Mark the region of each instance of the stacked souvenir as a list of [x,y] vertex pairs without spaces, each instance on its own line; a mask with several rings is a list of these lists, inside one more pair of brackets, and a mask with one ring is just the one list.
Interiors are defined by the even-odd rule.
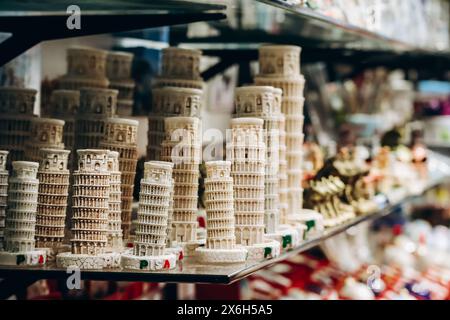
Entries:
[[12,175],[9,180],[8,198],[8,202],[4,234],[4,251],[0,252],[0,265],[43,265],[46,261],[46,252],[43,250],[35,250],[35,231],[39,181],[37,175],[39,164],[35,162],[16,161],[12,163]]
[[286,147],[288,189],[288,212],[289,218],[297,216],[301,213],[303,193],[302,185],[302,148],[304,135],[303,134],[303,108],[304,102],[303,91],[305,82],[304,78],[300,73],[300,54],[301,48],[296,46],[288,46],[275,45],[271,46],[262,46],[259,51],[259,55],[260,75],[255,78],[256,85],[268,85],[282,89],[283,93],[282,106],[282,111],[285,116]]
[[70,151],[57,149],[40,149],[40,164],[38,173],[39,185],[36,225],[36,248],[47,248],[48,259],[52,258],[54,254],[63,249],[62,246],[65,234],[66,211],[68,202],[69,182],[69,177],[68,162]]
[[231,263],[244,262],[247,257],[247,251],[241,246],[236,246],[234,208],[233,191],[233,178],[231,178],[231,163],[228,161],[212,161],[206,163],[207,177],[205,180],[205,200],[207,219],[207,232],[206,247],[200,247],[196,249],[196,255],[199,261],[205,263]]
[[198,226],[197,215],[198,192],[199,182],[199,165],[201,161],[201,137],[200,122],[198,118],[190,117],[173,117],[165,119],[165,123],[166,137],[162,144],[162,149],[161,160],[174,163],[173,173],[174,185],[174,200],[172,230],[172,240],[178,245],[182,246],[186,255],[192,255],[196,247],[203,243],[197,237],[197,230]]
[[34,118],[31,122],[31,126],[30,137],[26,143],[25,154],[26,159],[31,161],[40,162],[41,158],[40,149],[45,148],[53,149],[57,149],[61,150],[64,149],[63,137],[63,133],[64,121],[62,120],[46,118]]
[[160,158],[161,148],[161,144],[165,137],[164,120],[167,117],[175,117],[179,116],[188,117],[195,117],[200,118],[200,114],[202,97],[202,90],[188,88],[165,87],[153,89],[153,106],[152,113],[149,117],[148,142],[147,149],[147,157],[152,160],[157,160]]
[[109,208],[108,221],[108,249],[115,251],[121,251],[123,247],[121,221],[121,173],[119,167],[119,153],[116,151],[109,151],[107,160],[108,166],[108,170],[110,174]]
[[66,268],[70,266],[75,266],[81,269],[98,269],[116,267],[120,266],[120,254],[111,252],[107,253],[106,249],[108,241],[108,230],[110,175],[108,168],[108,150],[92,149],[87,149],[83,150],[78,150],[78,169],[73,173],[74,178],[72,206],[72,222],[71,231],[72,235],[71,242],[71,252],[61,253],[57,255],[56,260],[58,267]]
[[138,157],[137,144],[137,132],[139,122],[135,120],[120,118],[111,118],[106,121],[104,135],[100,145],[103,148],[119,152],[119,169],[121,173],[121,199],[122,213],[121,220],[122,225],[123,239],[128,240],[130,235],[132,208],[134,184]]
[[117,113],[118,115],[127,116],[131,116],[132,114],[134,90],[135,84],[131,76],[131,69],[133,58],[133,54],[125,52],[111,51],[107,54],[106,69],[106,75],[110,82],[109,88],[118,90]]
[[58,79],[58,85],[60,89],[75,90],[79,90],[84,87],[99,88],[108,88],[109,82],[106,76],[106,63],[107,53],[106,51],[92,48],[80,47],[74,47],[67,50],[67,74]]
[[115,116],[116,112],[117,97],[118,91],[111,89],[85,88],[80,89],[80,109],[76,120],[75,137],[75,149],[98,148],[104,135],[104,129],[106,124],[106,120]]
[[133,254],[122,254],[122,267],[127,269],[152,270],[171,269],[175,267],[177,258],[174,254],[167,253],[165,249],[166,245],[168,214],[170,202],[170,192],[172,185],[172,170],[173,164],[169,162],[153,161],[144,163],[144,177],[141,181],[138,215],[136,225],[136,237],[133,247]]
[[37,90],[21,88],[4,87],[0,89],[0,149],[9,151],[8,163],[7,168],[9,168],[11,163],[18,160],[25,160],[25,144],[30,134],[31,121],[34,117],[33,113],[36,94]]
[[0,250],[3,250],[4,234],[5,223],[7,204],[8,179],[9,173],[6,167],[7,157],[9,152],[7,151],[0,150]]
[[[236,117],[257,117],[264,120],[264,133],[266,149],[265,176],[265,230],[266,236],[278,241],[283,244],[283,248],[289,249],[298,244],[301,237],[295,229],[286,227],[282,232],[280,228],[279,199],[279,147],[280,136],[279,135],[279,129],[281,110],[281,90],[268,86],[247,86],[236,89]],[[277,99],[275,102],[275,95]]]
[[266,149],[263,126],[264,120],[256,118],[236,118],[231,121],[232,130],[230,141],[227,141],[227,158],[231,163],[231,175],[233,179],[235,222],[236,243],[242,245],[248,250],[248,259],[256,260],[271,258],[280,254],[280,243],[274,240],[269,240],[264,237],[265,224],[264,225],[265,207],[265,201],[264,197],[265,191],[265,169]]

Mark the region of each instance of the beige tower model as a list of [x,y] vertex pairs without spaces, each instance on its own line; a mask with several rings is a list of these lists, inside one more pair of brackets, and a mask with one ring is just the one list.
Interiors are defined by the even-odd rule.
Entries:
[[147,158],[153,160],[157,160],[160,158],[161,148],[161,144],[165,136],[164,119],[168,117],[195,117],[200,118],[201,105],[202,101],[202,90],[188,88],[164,87],[153,89],[153,109],[149,119],[147,154]]
[[233,179],[230,174],[231,170],[231,163],[228,161],[212,161],[206,163],[207,178],[205,180],[205,199],[207,219],[207,232],[206,247],[200,247],[196,249],[196,256],[199,261],[205,263],[231,263],[244,262],[247,257],[247,251],[242,246],[236,246],[234,209],[233,186]]
[[107,159],[108,170],[110,174],[109,206],[108,223],[108,243],[107,247],[111,250],[115,251],[119,251],[123,250],[123,243],[121,219],[121,194],[122,196],[121,187],[121,173],[119,167],[119,153],[116,151],[109,151]]
[[67,74],[58,79],[58,86],[60,89],[75,90],[79,90],[84,87],[99,88],[108,88],[109,82],[106,76],[106,65],[107,51],[85,47],[74,47],[67,50]]
[[304,78],[300,73],[300,56],[301,48],[296,46],[268,45],[270,46],[262,46],[259,51],[260,75],[255,78],[256,84],[263,85],[268,85],[282,89],[283,93],[282,106],[282,111],[285,117],[286,148],[288,190],[287,194],[288,202],[288,215],[294,217],[301,213],[302,207],[303,191],[301,184],[303,175],[302,168],[303,122],[303,108],[304,102],[303,91],[305,82]]
[[92,149],[86,149],[82,150],[78,150],[78,169],[74,173],[73,197],[72,203],[71,252],[58,254],[56,258],[58,267],[63,267],[76,266],[82,269],[99,269],[111,267],[116,267],[120,265],[120,255],[116,253],[106,253],[107,242],[108,243],[110,174],[108,170],[108,150]]
[[8,179],[9,173],[6,168],[6,164],[8,155],[8,151],[0,150],[0,251],[3,250],[4,234],[6,214],[7,204]]
[[25,144],[30,134],[30,123],[34,115],[33,113],[36,95],[37,91],[32,89],[5,87],[0,88],[0,149],[9,151],[7,168],[9,169],[12,162],[19,160],[25,160]]
[[263,126],[264,120],[256,118],[236,118],[231,120],[231,136],[227,142],[227,158],[231,163],[231,175],[233,179],[234,201],[234,207],[236,220],[235,225],[236,243],[245,246],[248,251],[248,260],[270,258],[279,255],[280,251],[280,246],[279,242],[272,240],[268,240],[264,237],[265,223],[264,225],[265,202],[264,196],[265,192],[265,186],[264,181],[265,179],[266,149]]
[[68,163],[70,151],[66,150],[52,149],[41,149],[39,158],[41,159],[38,173],[39,185],[36,226],[36,248],[47,248],[48,258],[51,259],[59,251],[63,250],[62,246],[65,235],[65,230],[66,212],[68,200],[69,186],[69,176]]
[[106,121],[104,135],[100,145],[103,148],[119,152],[119,169],[121,173],[122,211],[122,230],[124,240],[128,240],[130,235],[132,207],[134,184],[138,157],[137,144],[137,132],[139,122],[135,120],[120,118],[111,118]]
[[201,137],[200,122],[198,118],[190,117],[173,117],[165,119],[166,138],[162,144],[162,149],[161,160],[174,163],[173,176],[175,181],[174,190],[174,201],[172,231],[172,239],[179,245],[186,247],[184,251],[186,255],[192,255],[196,246],[200,245],[201,241],[197,239],[197,230],[198,226],[197,213],[199,178],[199,166],[201,159]]
[[46,118],[34,118],[31,122],[31,127],[30,136],[26,143],[25,154],[26,159],[30,161],[41,162],[41,156],[40,149],[45,148],[53,149],[57,149],[61,150],[64,149],[63,136],[64,121],[62,120]]
[[110,51],[107,56],[106,69],[106,75],[110,82],[109,88],[118,90],[117,114],[121,116],[131,116],[132,114],[134,90],[135,86],[134,80],[131,77],[131,68],[134,55],[131,53],[115,51]]
[[9,180],[8,199],[8,203],[4,235],[4,247],[5,251],[0,252],[0,265],[43,265],[46,261],[46,252],[42,250],[35,250],[35,231],[39,181],[37,175],[39,164],[35,162],[17,161],[12,163],[12,174]]
[[76,121],[75,136],[75,149],[98,148],[102,139],[103,139],[106,122],[108,119],[116,115],[116,108],[118,91],[111,89],[82,88],[80,92],[80,107]]
[[172,184],[172,170],[173,164],[169,162],[153,161],[144,163],[144,177],[141,181],[138,215],[136,231],[136,237],[133,248],[133,254],[123,254],[121,263],[123,268],[130,269],[149,270],[173,269],[176,265],[176,256],[165,252],[167,234],[168,214],[169,209]]

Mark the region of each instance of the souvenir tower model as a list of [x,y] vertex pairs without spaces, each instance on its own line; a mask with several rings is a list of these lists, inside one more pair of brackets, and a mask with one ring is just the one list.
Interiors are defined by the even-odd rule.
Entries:
[[68,200],[69,188],[69,181],[70,173],[68,169],[68,164],[70,151],[57,149],[40,149],[40,164],[38,172],[39,186],[36,225],[36,248],[47,249],[47,254],[49,261],[58,252],[64,250],[63,243],[65,235],[66,212]]
[[259,85],[268,85],[282,89],[283,93],[282,104],[282,112],[285,116],[286,148],[288,188],[288,220],[295,220],[302,211],[302,201],[303,197],[302,180],[303,175],[302,168],[302,148],[304,136],[303,133],[303,111],[304,101],[303,92],[305,81],[303,75],[300,74],[300,56],[301,48],[296,46],[272,45],[262,46],[259,51],[259,58],[260,74],[255,79],[255,83]]
[[67,50],[67,73],[58,79],[58,89],[79,90],[84,87],[97,88],[108,88],[109,82],[106,76],[106,65],[107,51],[85,47],[72,47]]
[[35,162],[16,161],[12,163],[12,174],[9,180],[8,198],[8,202],[4,234],[4,251],[0,252],[0,265],[43,265],[46,261],[46,251],[35,249],[35,231],[39,181],[37,175],[39,164]]
[[161,160],[174,163],[173,173],[174,185],[174,200],[172,230],[172,239],[176,245],[182,246],[185,255],[194,255],[194,249],[205,242],[196,238],[198,226],[197,213],[199,178],[199,166],[201,159],[201,137],[200,122],[198,118],[190,117],[173,117],[165,119],[165,123],[166,137],[162,144],[162,149]]
[[0,250],[3,250],[4,234],[6,214],[7,204],[8,179],[9,173],[6,168],[7,157],[8,155],[8,151],[0,150]]
[[34,118],[31,122],[31,129],[30,136],[26,144],[25,152],[25,156],[27,160],[36,162],[40,162],[41,158],[40,149],[44,148],[57,149],[61,150],[64,149],[63,137],[63,133],[64,121],[62,120],[46,118]]
[[137,132],[139,122],[135,120],[120,118],[111,118],[106,121],[104,135],[100,145],[103,148],[119,152],[119,170],[121,173],[121,200],[122,214],[121,218],[123,237],[124,240],[128,240],[130,236],[132,208],[134,184],[138,157],[137,144]]
[[57,266],[62,268],[66,268],[70,266],[75,266],[81,269],[98,269],[116,267],[120,266],[120,254],[112,252],[106,252],[108,240],[109,224],[108,220],[109,216],[109,206],[110,174],[108,171],[108,150],[92,149],[78,150],[78,169],[73,173],[74,178],[72,206],[71,245],[71,252],[59,253],[56,258]]
[[152,113],[149,117],[148,144],[147,149],[147,157],[152,160],[159,160],[161,152],[161,144],[165,136],[164,119],[168,117],[177,117],[181,116],[186,117],[196,117],[200,119],[200,115],[202,99],[202,90],[189,88],[165,87],[153,89],[153,108]]
[[76,122],[75,135],[75,146],[77,150],[79,149],[98,148],[102,139],[103,139],[106,120],[116,115],[116,108],[118,91],[112,89],[82,88],[80,92],[80,107]]
[[33,113],[35,100],[37,91],[33,89],[6,87],[2,87],[0,90],[0,150],[8,150],[9,152],[7,168],[10,169],[10,164],[14,161],[25,160],[25,145],[30,133],[31,120],[35,117]]
[[118,91],[117,114],[121,116],[131,116],[132,114],[135,83],[131,76],[131,70],[133,58],[134,55],[131,53],[115,51],[110,51],[107,56],[106,69],[106,74],[110,83],[109,87]]
[[139,205],[137,221],[136,234],[133,249],[133,254],[123,254],[121,264],[124,269],[152,270],[171,269],[175,267],[177,258],[174,254],[167,253],[165,249],[166,243],[168,219],[168,215],[170,200],[170,192],[172,184],[172,170],[173,164],[169,162],[153,161],[144,163],[144,177],[141,181],[141,186],[139,198]]
[[235,232],[237,244],[243,245],[248,251],[248,259],[255,260],[260,260],[274,257],[280,255],[280,243],[274,240],[266,239],[264,235],[265,231],[264,217],[265,215],[265,186],[264,181],[265,179],[266,149],[263,126],[264,120],[256,118],[236,118],[231,120],[231,136],[227,142],[227,158],[231,163],[231,174],[233,181],[235,220]]
[[116,151],[109,151],[108,153],[107,160],[108,170],[110,174],[109,208],[108,221],[108,249],[115,251],[122,251],[123,247],[121,219],[121,173],[119,169],[119,153]]
[[279,196],[279,169],[280,163],[279,159],[280,139],[279,129],[281,110],[280,105],[281,93],[279,89],[268,86],[245,86],[236,89],[236,96],[235,101],[237,117],[257,117],[264,120],[264,136],[266,148],[265,173],[265,229],[266,237],[279,241],[284,249],[289,249],[298,244],[300,240],[300,236],[294,228],[286,228],[280,229]]
[[230,174],[232,164],[228,161],[212,161],[206,163],[207,178],[205,180],[205,199],[207,219],[207,233],[206,246],[197,248],[196,253],[197,258],[200,262],[207,263],[231,263],[244,262],[247,257],[247,251],[244,247],[236,245],[233,191],[233,179]]

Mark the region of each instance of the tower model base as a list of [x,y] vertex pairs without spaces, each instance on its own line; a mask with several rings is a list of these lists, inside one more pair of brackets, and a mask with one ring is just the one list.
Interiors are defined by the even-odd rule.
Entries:
[[63,244],[59,244],[59,245],[51,247],[45,247],[39,248],[41,247],[36,248],[36,250],[42,251],[46,251],[47,261],[55,261],[58,254],[71,251],[71,246],[69,245]]
[[281,251],[288,251],[298,246],[303,238],[303,231],[300,232],[299,228],[294,227],[289,225],[280,225],[278,230],[272,234],[265,234],[265,238],[277,241],[281,244]]
[[83,269],[87,270],[92,269],[101,269],[118,268],[120,267],[121,255],[117,253],[106,253],[97,255],[77,254],[73,254],[70,252],[64,252],[66,253],[61,253],[56,256],[56,263],[59,268],[67,268],[73,266]]
[[206,243],[206,239],[196,239],[198,240],[180,243],[177,242],[177,245],[182,247],[183,252],[184,256],[188,257],[195,256],[195,252],[197,248],[204,246]]
[[202,247],[198,247],[195,251],[197,260],[202,263],[234,263],[245,262],[247,258],[247,250],[244,248],[237,245],[235,249],[210,249]]
[[[323,216],[319,213],[313,210],[307,209],[302,209],[301,213],[294,216],[289,217],[290,222],[295,225],[301,225],[304,230],[303,240],[311,239],[313,237],[322,235],[325,225],[325,220]],[[329,226],[333,226],[337,224],[337,220],[332,219]]]
[[274,258],[280,255],[281,245],[278,241],[267,239],[262,243],[256,244],[249,246],[245,246],[245,248],[248,251],[247,260],[264,260]]
[[121,263],[122,268],[127,269],[152,271],[172,269],[176,267],[176,263],[177,259],[174,254],[169,254],[157,256],[137,256],[130,254],[122,254]]
[[44,265],[47,260],[47,256],[45,250],[32,250],[34,251],[20,252],[8,252],[4,251],[0,252],[0,265],[17,266],[35,266]]
[[172,247],[164,249],[167,254],[174,254],[177,259],[177,261],[179,261],[183,260],[185,254],[184,253],[183,248],[182,246],[172,245]]

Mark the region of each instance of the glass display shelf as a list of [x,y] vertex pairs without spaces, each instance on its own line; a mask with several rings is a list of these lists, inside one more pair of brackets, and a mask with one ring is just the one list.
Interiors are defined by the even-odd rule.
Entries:
[[[355,226],[363,222],[373,220],[388,215],[415,198],[419,195],[410,195],[396,202],[380,201],[380,209],[373,213],[357,217],[343,224],[334,227],[328,228],[321,234],[313,237],[306,240],[298,246],[289,251],[284,252],[279,256],[270,260],[248,262],[239,264],[230,264],[226,265],[212,264],[201,264],[197,262],[192,258],[187,257],[177,264],[176,269],[165,271],[133,271],[116,269],[100,270],[81,270],[81,278],[87,280],[130,281],[159,282],[180,283],[203,283],[230,284],[244,278],[261,269],[319,245],[322,242]],[[23,281],[27,278],[30,282],[42,279],[66,279],[70,276],[65,269],[57,268],[53,263],[49,263],[42,267],[0,266],[0,278],[9,279],[20,279]],[[432,188],[444,182],[445,178],[441,176],[437,178],[431,178],[420,194]]]

